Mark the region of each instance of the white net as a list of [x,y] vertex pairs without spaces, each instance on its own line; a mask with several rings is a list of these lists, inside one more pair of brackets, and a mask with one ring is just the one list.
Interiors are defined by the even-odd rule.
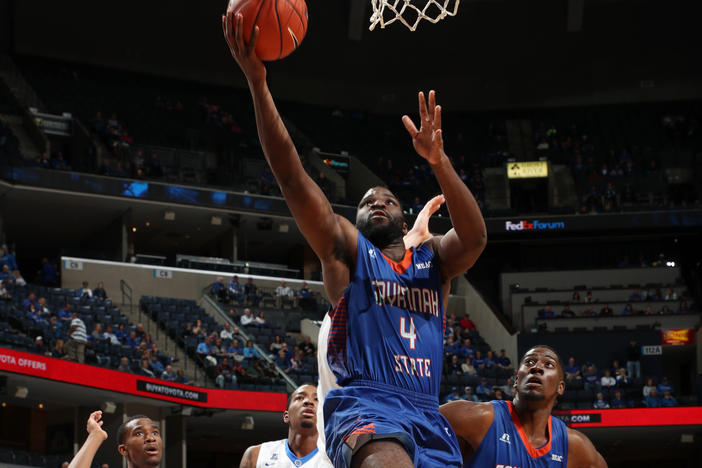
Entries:
[[[382,29],[398,20],[413,32],[421,20],[425,20],[435,23],[443,19],[447,16],[455,16],[459,5],[460,0],[376,0],[371,0],[373,11],[370,21],[370,28],[371,32],[378,24]],[[427,2],[421,6],[422,1]],[[411,4],[414,1],[417,5]]]

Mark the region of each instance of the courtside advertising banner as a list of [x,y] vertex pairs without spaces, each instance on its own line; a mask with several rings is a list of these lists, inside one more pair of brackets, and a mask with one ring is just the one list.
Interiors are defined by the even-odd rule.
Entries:
[[270,411],[285,411],[287,395],[283,393],[239,391],[203,388],[171,382],[103,368],[14,350],[0,347],[0,371],[22,374],[55,381],[127,394],[207,408]]

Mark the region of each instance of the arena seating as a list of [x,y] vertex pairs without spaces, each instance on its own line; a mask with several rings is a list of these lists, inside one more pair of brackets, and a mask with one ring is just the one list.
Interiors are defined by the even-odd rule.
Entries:
[[64,461],[70,461],[73,454],[50,455],[34,453],[16,449],[16,448],[0,446],[0,464],[16,467],[59,468]]

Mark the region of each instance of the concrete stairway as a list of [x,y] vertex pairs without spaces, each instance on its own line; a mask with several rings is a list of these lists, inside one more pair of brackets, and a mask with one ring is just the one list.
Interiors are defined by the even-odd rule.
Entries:
[[128,303],[120,306],[121,313],[128,317],[130,323],[135,324],[142,323],[145,331],[151,333],[152,339],[157,345],[160,351],[167,354],[178,358],[178,361],[173,364],[173,369],[183,369],[186,376],[190,380],[193,385],[204,387],[214,387],[214,382],[206,376],[203,369],[193,360],[187,356],[184,349],[180,348],[175,341],[168,336],[164,331],[159,329],[158,324],[147,315],[143,313],[139,314],[139,307],[136,303],[131,311]]
[[18,138],[20,152],[24,158],[32,160],[41,155],[41,152],[34,142],[34,141],[25,128],[22,116],[12,115],[0,114],[0,121],[12,131],[12,133]]

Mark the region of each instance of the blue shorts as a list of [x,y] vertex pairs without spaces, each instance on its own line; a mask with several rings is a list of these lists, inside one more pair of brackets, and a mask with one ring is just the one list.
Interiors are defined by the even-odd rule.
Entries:
[[416,468],[463,467],[462,458],[456,437],[449,423],[439,412],[437,399],[427,395],[420,394],[375,382],[353,381],[350,385],[329,391],[325,397],[323,405],[327,453],[335,468],[347,468],[351,466],[351,458],[356,451],[365,444],[373,440],[391,439],[402,444]]

